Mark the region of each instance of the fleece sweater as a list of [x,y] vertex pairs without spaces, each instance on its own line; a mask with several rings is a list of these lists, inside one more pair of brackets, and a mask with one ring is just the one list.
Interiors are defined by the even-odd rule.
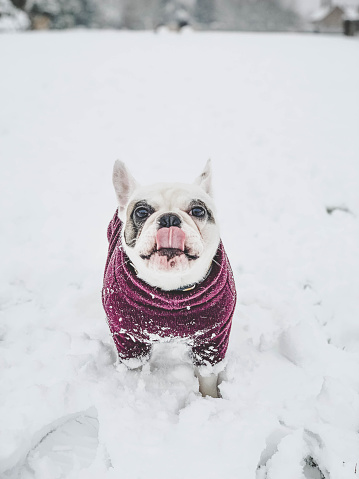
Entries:
[[149,359],[153,343],[159,341],[182,340],[189,345],[195,366],[215,365],[224,359],[227,350],[232,320],[236,302],[236,290],[232,271],[222,243],[220,243],[212,264],[209,275],[192,289],[188,291],[179,290],[165,291],[151,286],[138,277],[123,248],[121,240],[122,223],[116,212],[109,225],[107,233],[109,244],[109,250],[105,269],[102,296],[102,300],[109,327],[121,361],[125,362],[130,367],[137,367]]

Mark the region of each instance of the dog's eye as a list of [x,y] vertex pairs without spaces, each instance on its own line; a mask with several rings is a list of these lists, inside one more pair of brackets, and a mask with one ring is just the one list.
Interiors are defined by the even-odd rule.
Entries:
[[150,214],[150,213],[147,208],[141,207],[140,207],[135,210],[134,215],[139,219],[143,219],[147,218]]
[[197,217],[202,217],[204,216],[206,212],[204,208],[199,206],[195,206],[197,207],[193,207],[190,212],[191,215]]

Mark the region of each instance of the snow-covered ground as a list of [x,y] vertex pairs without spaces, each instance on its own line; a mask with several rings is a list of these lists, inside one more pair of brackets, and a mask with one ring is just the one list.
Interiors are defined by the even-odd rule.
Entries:
[[[1,330],[0,477],[15,479],[101,478],[142,479],[288,479],[311,478],[349,479],[359,477],[359,57],[359,40],[333,36],[246,34],[166,34],[80,31],[67,33],[11,34],[0,36],[1,279],[0,290]],[[162,180],[193,181],[209,156],[214,161],[215,189],[223,239],[236,276],[238,302],[221,390],[223,399],[201,398],[191,367],[176,348],[159,348],[143,372],[130,371],[117,363],[100,300],[102,277],[107,250],[106,227],[116,208],[111,181],[112,164],[117,157],[126,161],[135,176],[144,183]]]

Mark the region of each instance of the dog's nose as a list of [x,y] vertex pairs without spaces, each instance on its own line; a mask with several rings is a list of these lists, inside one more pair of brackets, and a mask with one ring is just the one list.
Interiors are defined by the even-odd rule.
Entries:
[[161,228],[165,228],[163,227],[169,228],[173,226],[179,227],[181,223],[181,221],[180,217],[174,214],[165,214],[160,217],[158,221],[160,229]]

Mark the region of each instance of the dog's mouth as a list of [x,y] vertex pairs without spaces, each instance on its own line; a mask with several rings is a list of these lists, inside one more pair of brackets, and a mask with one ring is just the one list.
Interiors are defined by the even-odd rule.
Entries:
[[154,255],[158,255],[160,257],[166,257],[168,262],[174,258],[184,256],[189,260],[193,260],[198,259],[198,255],[191,255],[185,245],[185,234],[181,228],[172,226],[168,228],[160,228],[156,235],[156,243],[152,251],[148,254],[142,254],[141,258],[145,260],[150,260]]
[[155,248],[149,254],[145,255],[146,254],[141,254],[140,257],[145,260],[150,260],[153,256],[157,254],[159,256],[163,257],[167,257],[168,261],[176,257],[183,256],[184,256],[189,260],[195,260],[199,258],[199,256],[197,255],[191,255],[187,249],[183,250],[172,248],[163,248],[159,250]]

